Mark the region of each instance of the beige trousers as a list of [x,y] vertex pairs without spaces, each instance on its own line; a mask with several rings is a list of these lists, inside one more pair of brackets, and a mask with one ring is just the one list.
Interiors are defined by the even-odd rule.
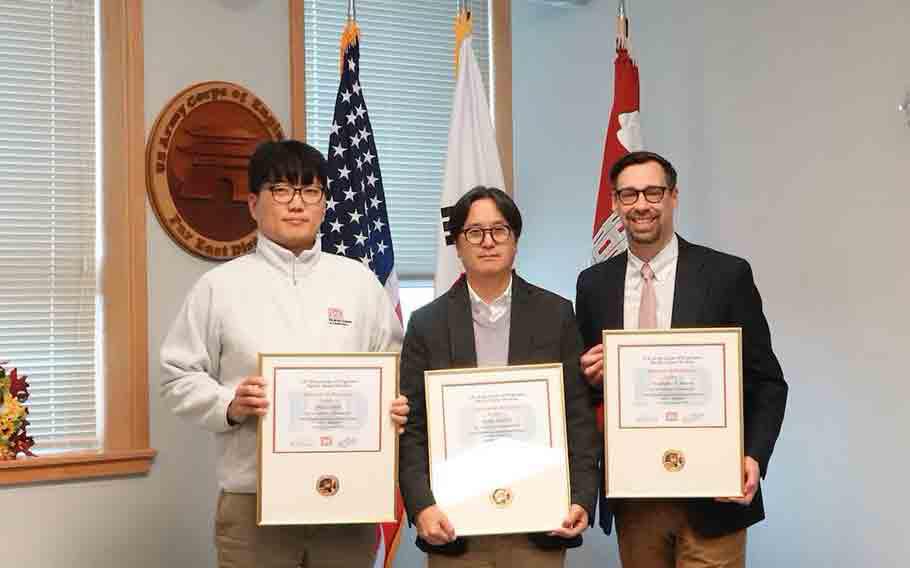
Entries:
[[457,556],[448,556],[436,554],[428,555],[428,568],[563,568],[565,556],[565,550],[542,550],[531,543],[525,534],[467,537],[467,553]]
[[219,568],[373,568],[377,538],[376,526],[372,524],[340,525],[256,526],[256,494],[222,493],[218,500],[215,523],[215,539]]
[[682,501],[653,499],[614,500],[614,508],[620,557],[623,568],[745,568],[746,534],[745,529],[721,537],[709,538],[697,534],[691,526],[686,505]]

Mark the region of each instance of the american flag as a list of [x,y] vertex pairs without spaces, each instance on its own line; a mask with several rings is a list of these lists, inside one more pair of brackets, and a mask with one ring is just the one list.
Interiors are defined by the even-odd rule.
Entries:
[[[329,164],[327,210],[321,229],[322,251],[343,255],[361,262],[373,271],[389,295],[400,322],[402,317],[387,208],[375,141],[359,76],[360,68],[358,31],[355,22],[349,22],[342,36],[341,79],[337,94],[327,156]],[[396,491],[395,522],[380,524],[377,529],[377,544],[376,567],[391,568],[400,538],[404,509],[400,493]]]
[[385,196],[375,141],[359,76],[359,42],[356,38],[348,44],[343,54],[341,79],[337,94],[327,156],[329,164],[327,210],[321,230],[323,251],[338,254],[360,261],[374,272],[389,294],[400,320],[401,315],[391,236]]

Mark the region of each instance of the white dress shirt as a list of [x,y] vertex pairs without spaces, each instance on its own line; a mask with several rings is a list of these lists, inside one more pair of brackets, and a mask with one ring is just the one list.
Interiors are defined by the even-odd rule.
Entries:
[[508,312],[511,305],[512,289],[512,277],[501,295],[489,303],[485,302],[474,290],[468,282],[468,287],[472,310],[472,316],[475,322],[486,324],[491,324],[497,321]]
[[512,278],[501,295],[489,303],[485,302],[468,283],[475,341],[475,348],[478,367],[508,365],[508,355],[512,293]]
[[[672,320],[672,311],[675,289],[675,280],[679,248],[678,237],[674,234],[670,241],[649,263],[654,274],[654,281],[657,304],[657,329],[670,329]],[[639,329],[639,313],[644,280],[640,272],[644,262],[629,250],[625,280],[624,303],[624,329]]]

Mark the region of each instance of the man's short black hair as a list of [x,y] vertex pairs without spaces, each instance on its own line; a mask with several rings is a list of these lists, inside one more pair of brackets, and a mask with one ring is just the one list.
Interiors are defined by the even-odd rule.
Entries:
[[448,227],[453,240],[462,232],[470,209],[473,203],[478,200],[487,198],[492,199],[498,210],[510,227],[517,242],[522,230],[522,218],[517,206],[510,196],[500,189],[494,187],[476,186],[461,197],[453,207],[450,215]]
[[609,179],[614,188],[616,188],[616,181],[623,170],[630,166],[653,162],[658,163],[664,171],[668,189],[672,190],[676,187],[677,179],[677,172],[671,163],[665,158],[657,153],[646,151],[636,151],[625,155],[614,163],[609,172]]
[[281,141],[267,141],[258,146],[250,159],[248,170],[249,191],[255,194],[259,193],[264,183],[274,183],[283,181],[296,185],[309,185],[317,181],[325,193],[327,189],[328,164],[322,153],[315,148],[297,140],[285,140]]

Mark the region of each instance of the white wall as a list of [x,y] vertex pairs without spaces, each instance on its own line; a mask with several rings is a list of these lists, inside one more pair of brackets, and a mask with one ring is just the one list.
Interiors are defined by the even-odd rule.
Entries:
[[[898,0],[866,2],[640,2],[632,1],[633,52],[640,65],[645,146],[666,154],[679,168],[681,189],[679,227],[684,236],[751,260],[778,354],[791,387],[787,416],[764,488],[768,520],[749,531],[749,564],[760,566],[902,566],[910,553],[905,520],[908,500],[901,483],[910,465],[902,440],[910,422],[901,411],[910,392],[903,350],[908,346],[906,291],[910,280],[905,251],[910,133],[896,107],[910,81],[910,4]],[[612,40],[616,1],[594,0],[582,7],[556,8],[518,1],[513,3],[514,99],[516,134],[517,196],[528,226],[521,246],[520,269],[530,279],[573,298],[575,276],[586,259],[602,145],[612,94]],[[615,565],[615,540],[590,531],[588,555],[577,555],[572,565]]]
[[[146,107],[146,126],[149,131],[160,111],[177,92],[194,83],[210,80],[235,82],[249,89],[266,102],[288,131],[290,121],[287,3],[270,0],[210,0],[189,2],[145,1]],[[160,451],[155,473],[165,479],[161,484],[160,501],[168,504],[158,514],[166,525],[174,524],[175,528],[162,535],[159,566],[214,566],[213,521],[217,487],[214,470],[213,436],[173,416],[159,398],[157,387],[159,347],[188,290],[201,274],[217,264],[190,256],[171,241],[149,209],[147,217],[149,241],[149,326],[151,402],[155,448]]]

